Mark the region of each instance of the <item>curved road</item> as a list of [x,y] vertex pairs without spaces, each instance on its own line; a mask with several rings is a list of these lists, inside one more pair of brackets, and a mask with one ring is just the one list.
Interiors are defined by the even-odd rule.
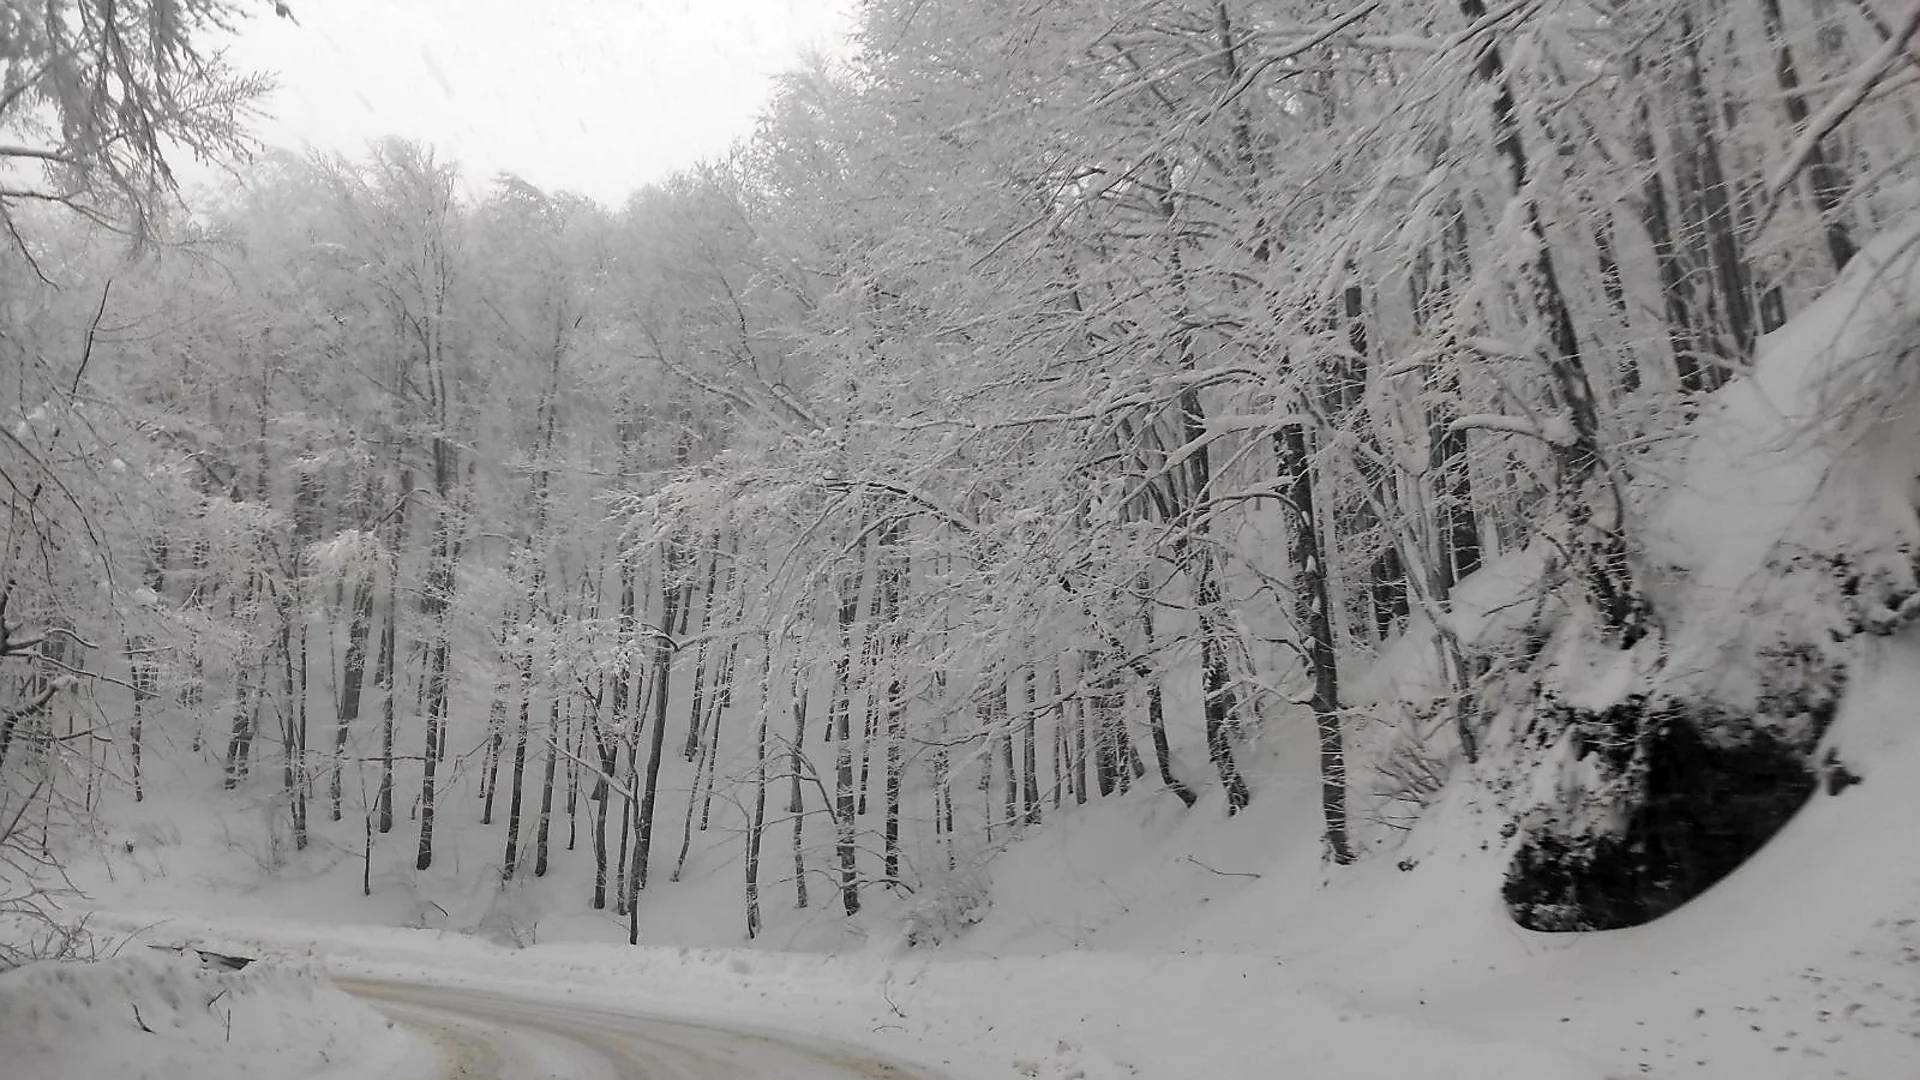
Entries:
[[790,1034],[680,1020],[669,1020],[558,1001],[520,997],[498,992],[406,983],[337,979],[338,985],[429,1039],[439,1052],[440,1066],[432,1080],[796,1080],[938,1080],[935,1076],[849,1046]]

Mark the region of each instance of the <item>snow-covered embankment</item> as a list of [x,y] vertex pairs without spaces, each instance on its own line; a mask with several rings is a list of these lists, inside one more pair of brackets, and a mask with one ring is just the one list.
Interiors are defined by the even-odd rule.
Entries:
[[409,1053],[412,1039],[371,1008],[344,994],[307,966],[259,963],[238,972],[204,966],[195,960],[141,949],[140,954],[94,962],[46,962],[0,974],[0,1073],[39,1080],[177,1080],[245,1080],[249,1078],[368,1077],[384,1075]]

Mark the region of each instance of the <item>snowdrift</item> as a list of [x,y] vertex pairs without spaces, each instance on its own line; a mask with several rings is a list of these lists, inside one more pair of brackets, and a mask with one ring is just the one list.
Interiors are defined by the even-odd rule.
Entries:
[[339,991],[309,968],[260,962],[238,972],[218,969],[175,956],[152,953],[95,962],[46,962],[0,974],[0,1045],[5,1052],[4,1075],[42,1080],[180,1080],[251,1080],[255,1078],[378,1077],[407,1051],[408,1038],[382,1016]]

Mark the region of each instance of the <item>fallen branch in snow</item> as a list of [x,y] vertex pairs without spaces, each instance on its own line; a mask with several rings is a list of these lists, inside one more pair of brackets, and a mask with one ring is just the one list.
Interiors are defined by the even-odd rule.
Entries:
[[1206,864],[1190,855],[1186,855],[1185,860],[1210,872],[1220,876],[1241,877],[1257,880],[1263,875],[1253,872],[1237,872],[1220,870]]

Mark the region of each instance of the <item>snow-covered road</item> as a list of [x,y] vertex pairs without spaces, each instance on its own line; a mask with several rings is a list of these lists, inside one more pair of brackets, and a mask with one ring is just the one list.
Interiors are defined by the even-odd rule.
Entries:
[[745,1027],[665,1019],[561,1001],[506,993],[402,982],[338,979],[339,986],[420,1033],[438,1049],[437,1060],[412,1059],[394,1080],[722,1080],[777,1077],[786,1080],[933,1080],[932,1075],[832,1041]]

